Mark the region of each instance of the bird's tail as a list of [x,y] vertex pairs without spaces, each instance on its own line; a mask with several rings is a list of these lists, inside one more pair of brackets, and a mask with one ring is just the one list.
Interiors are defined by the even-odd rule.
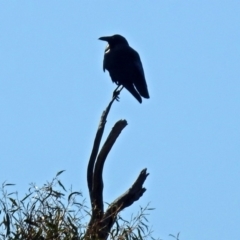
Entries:
[[147,98],[147,99],[150,98],[148,91],[148,89],[146,83],[142,84],[144,83],[140,84],[139,84],[136,86],[138,91],[142,97]]
[[134,87],[133,85],[124,85],[125,88],[137,99],[139,103],[142,103],[142,101],[141,97]]

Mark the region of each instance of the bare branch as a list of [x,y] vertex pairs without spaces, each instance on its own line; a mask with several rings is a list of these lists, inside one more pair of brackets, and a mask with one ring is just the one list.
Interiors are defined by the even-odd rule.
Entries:
[[116,219],[117,214],[125,208],[130,206],[131,205],[141,197],[146,190],[147,189],[143,188],[143,184],[149,174],[148,172],[147,174],[147,169],[143,169],[140,173],[138,177],[130,189],[128,190],[113,202],[108,208],[102,219],[103,219],[101,223],[102,229],[102,233],[103,231],[106,235],[106,239],[110,231]]
[[92,213],[91,217],[85,237],[85,239],[91,239],[106,240],[119,212],[125,208],[131,205],[141,197],[146,190],[143,185],[148,175],[147,169],[143,169],[134,183],[131,188],[113,202],[104,213],[103,198],[103,181],[102,176],[104,164],[109,153],[116,140],[124,128],[127,124],[127,120],[121,120],[117,121],[108,136],[100,151],[99,152],[99,148],[104,129],[106,122],[107,117],[111,107],[114,100],[118,100],[118,96],[121,91],[123,87],[118,91],[119,86],[114,92],[113,97],[108,106],[102,114],[99,125],[94,142],[94,143],[88,166],[87,173],[88,186],[89,190],[92,207]]
[[96,160],[99,149],[100,144],[104,130],[105,125],[107,120],[106,121],[109,112],[114,101],[114,100],[118,99],[118,95],[119,95],[122,89],[121,88],[118,92],[117,90],[118,88],[115,89],[112,99],[103,113],[102,113],[100,121],[97,132],[95,137],[93,146],[89,161],[87,171],[87,179],[89,191],[91,201],[92,203],[92,199],[93,181],[93,173],[95,161]]
[[123,129],[127,124],[126,120],[119,120],[114,126],[111,131],[99,154],[96,162],[93,177],[93,193],[92,197],[94,201],[94,208],[93,215],[100,214],[101,217],[103,213],[103,198],[102,194],[103,190],[103,185],[102,174],[104,165],[106,158],[117,138],[120,134]]

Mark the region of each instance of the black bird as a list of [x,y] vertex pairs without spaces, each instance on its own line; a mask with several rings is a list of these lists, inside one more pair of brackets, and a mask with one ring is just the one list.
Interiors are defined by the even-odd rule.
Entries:
[[142,101],[141,96],[145,98],[149,98],[149,95],[142,65],[139,55],[134,49],[130,47],[126,39],[122,36],[117,34],[112,36],[100,37],[99,40],[107,41],[108,44],[105,50],[104,58],[103,63],[103,70],[107,69],[111,77],[112,81],[116,83],[119,87],[121,85],[127,89],[141,104]]

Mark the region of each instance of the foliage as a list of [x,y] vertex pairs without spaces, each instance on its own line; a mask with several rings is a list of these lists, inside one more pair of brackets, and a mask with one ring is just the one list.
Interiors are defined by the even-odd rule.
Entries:
[[[3,183],[1,188],[2,196],[0,199],[0,239],[7,240],[79,240],[83,239],[87,229],[87,220],[89,220],[91,214],[81,193],[70,189],[69,193],[59,179],[59,175],[64,171],[59,171],[50,183],[48,182],[39,188],[35,184],[31,184],[27,194],[23,199],[19,199],[17,192],[8,193],[7,188],[8,188],[15,184],[11,184]],[[152,230],[149,228],[147,218],[147,212],[154,209],[152,209],[147,206],[144,208],[140,208],[140,210],[135,217],[133,215],[129,221],[125,220],[119,215],[109,235],[109,239],[143,239],[152,238]]]

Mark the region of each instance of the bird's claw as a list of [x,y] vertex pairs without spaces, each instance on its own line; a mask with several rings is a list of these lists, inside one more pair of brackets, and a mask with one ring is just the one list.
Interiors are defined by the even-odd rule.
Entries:
[[117,101],[121,100],[120,99],[119,94],[120,94],[120,90],[115,89],[113,93],[113,98]]

